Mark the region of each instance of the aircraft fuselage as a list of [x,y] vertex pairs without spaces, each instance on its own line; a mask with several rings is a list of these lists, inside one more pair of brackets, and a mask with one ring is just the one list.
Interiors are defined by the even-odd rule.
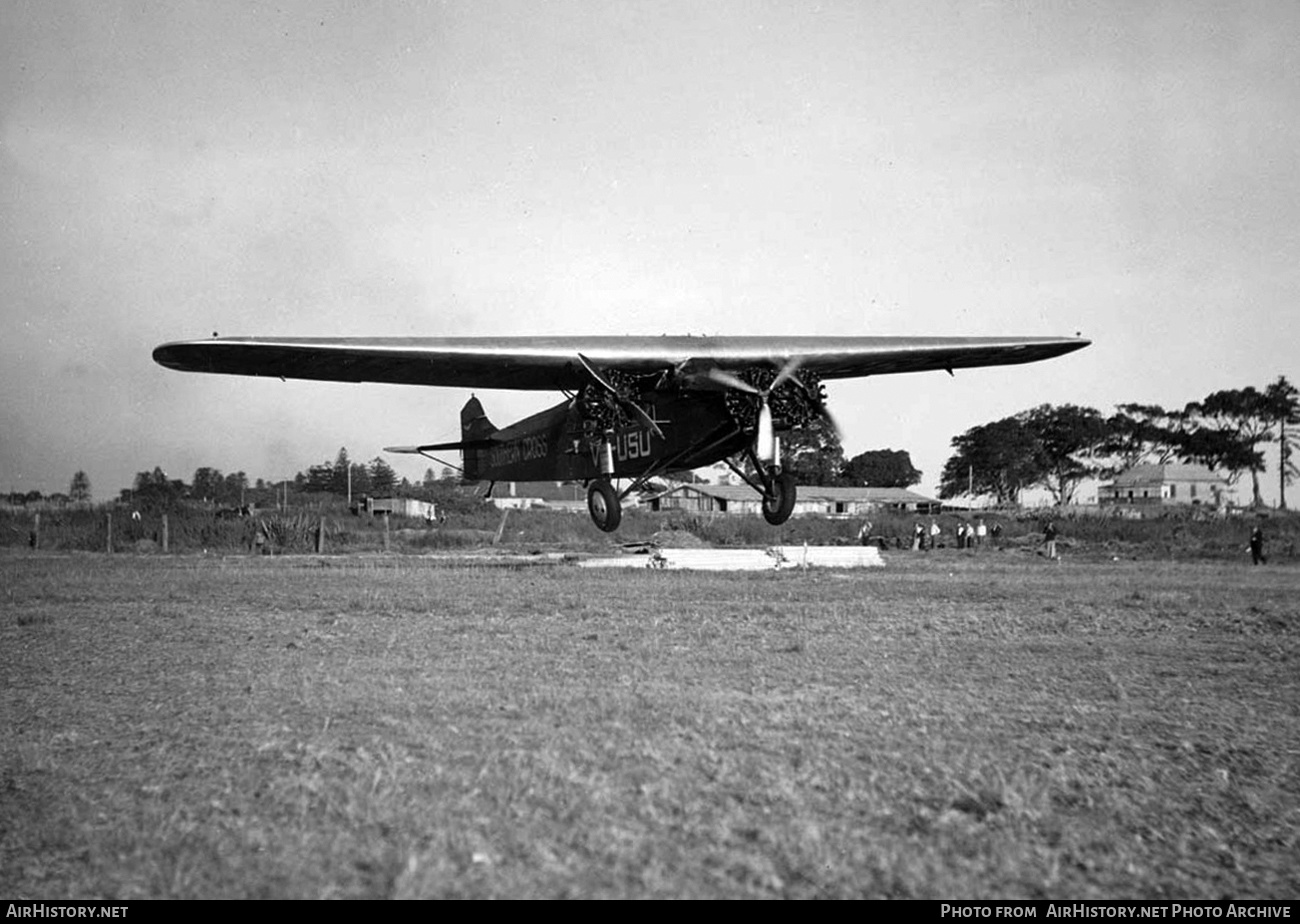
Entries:
[[[644,406],[663,432],[662,438],[635,421],[606,434],[590,432],[574,403],[569,400],[493,433],[494,446],[466,451],[466,476],[480,480],[502,481],[589,480],[604,477],[635,477],[663,464],[674,470],[704,467],[740,452],[753,438],[740,432],[730,417],[721,394],[683,396],[661,394]],[[608,443],[614,471],[602,471],[603,443]]]

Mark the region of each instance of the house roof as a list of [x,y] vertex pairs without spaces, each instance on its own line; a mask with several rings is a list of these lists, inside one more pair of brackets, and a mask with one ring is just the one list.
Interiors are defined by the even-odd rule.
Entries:
[[[812,486],[798,485],[798,497],[800,501],[823,501],[835,503],[862,502],[880,504],[934,504],[939,502],[902,488],[844,487]],[[696,484],[680,484],[665,492],[669,494],[684,491],[694,491],[709,497],[730,502],[757,502],[760,498],[759,494],[747,484],[731,485]]]
[[1183,483],[1192,482],[1218,484],[1226,484],[1226,480],[1205,466],[1197,464],[1172,464],[1146,464],[1135,466],[1120,474],[1107,486],[1114,487],[1152,486],[1174,482]]
[[912,503],[937,504],[936,500],[916,493],[905,488],[889,487],[862,487],[800,486],[800,495],[809,498],[818,498],[836,502],[862,502],[892,504]]
[[716,499],[731,502],[757,502],[761,496],[752,488],[746,484],[732,485],[720,485],[696,483],[674,485],[661,495],[695,492]]

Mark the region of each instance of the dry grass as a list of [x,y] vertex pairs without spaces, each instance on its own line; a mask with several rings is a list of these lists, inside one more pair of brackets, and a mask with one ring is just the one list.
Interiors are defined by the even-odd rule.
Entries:
[[233,559],[0,556],[0,691],[0,892],[14,897],[1104,897],[1273,898],[1300,895],[1300,620],[1295,569],[1216,565],[1048,562],[1029,556],[889,555],[886,570],[737,575],[443,567],[418,557]]

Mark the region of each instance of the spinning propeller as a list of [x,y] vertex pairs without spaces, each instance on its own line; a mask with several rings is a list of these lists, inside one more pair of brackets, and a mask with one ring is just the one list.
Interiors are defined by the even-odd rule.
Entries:
[[800,356],[790,358],[765,387],[758,386],[722,369],[714,368],[708,371],[709,379],[733,389],[757,396],[759,405],[757,424],[756,453],[761,461],[770,462],[776,459],[776,443],[773,428],[773,416],[770,404],[770,396],[788,382],[802,393],[809,407],[821,418],[825,420],[838,437],[839,430],[822,397],[820,386],[814,378],[812,386],[796,375],[804,360]]

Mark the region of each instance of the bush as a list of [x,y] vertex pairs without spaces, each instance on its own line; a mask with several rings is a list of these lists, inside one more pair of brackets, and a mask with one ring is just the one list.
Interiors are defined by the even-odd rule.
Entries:
[[[269,510],[249,518],[220,519],[210,507],[183,504],[166,515],[169,552],[247,553],[261,549],[274,554],[314,553],[318,528],[324,523],[326,553],[390,550],[416,552],[489,546],[501,526],[503,511],[480,501],[450,513],[437,525],[395,516],[389,523],[386,546],[384,518],[352,514],[340,500],[331,498],[308,506],[281,511]],[[617,533],[601,533],[584,513],[546,509],[512,510],[506,516],[501,545],[512,550],[603,550],[619,544],[647,541],[731,547],[763,547],[782,544],[839,545],[856,543],[864,517],[797,516],[774,528],[757,515],[700,514],[677,510],[656,513],[630,507]],[[1001,512],[982,514],[987,526],[1002,525],[1002,547],[1033,547],[1040,539],[1044,522],[1050,516],[1056,521],[1061,545],[1074,554],[1147,558],[1242,559],[1255,516],[1210,519],[1176,514],[1142,520],[1093,515],[1056,515],[1047,510],[1009,514]],[[41,510],[39,546],[43,550],[104,551],[108,541],[107,522],[111,515],[113,551],[150,551],[162,548],[163,515],[109,506]],[[1274,512],[1263,518],[1267,555],[1277,561],[1295,560],[1300,542],[1300,515]],[[914,525],[919,521],[928,529],[931,516],[878,512],[871,515],[873,538],[887,547],[910,547]],[[35,521],[32,511],[0,510],[0,547],[28,547]],[[946,514],[933,518],[940,525],[943,545],[953,547],[956,523],[981,514]]]

